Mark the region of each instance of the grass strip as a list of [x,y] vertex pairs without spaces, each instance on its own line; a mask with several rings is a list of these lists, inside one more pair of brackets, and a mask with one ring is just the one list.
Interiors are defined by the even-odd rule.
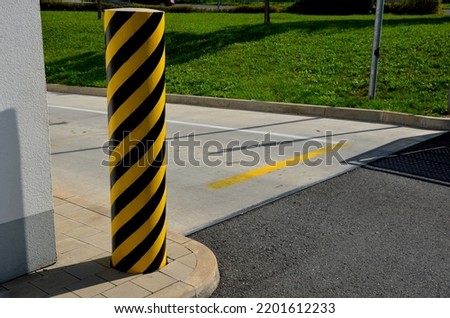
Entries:
[[[387,110],[417,114],[438,116],[446,114],[450,80],[450,16],[441,15],[423,16],[399,16],[387,14],[383,25],[377,94],[377,100],[371,101],[367,99],[370,68],[374,16],[305,16],[286,13],[271,13],[271,25],[263,25],[263,14],[189,13],[166,13],[167,92],[171,93],[311,104]],[[72,85],[105,87],[104,44],[102,21],[98,20],[94,12],[47,12],[42,12],[46,73],[48,82]]]

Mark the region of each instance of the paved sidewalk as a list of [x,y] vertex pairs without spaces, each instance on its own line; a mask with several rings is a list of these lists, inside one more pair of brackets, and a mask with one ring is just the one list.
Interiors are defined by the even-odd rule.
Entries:
[[[396,125],[325,118],[319,113],[315,117],[224,109],[167,103],[167,194],[168,229],[187,235],[261,205],[350,170],[375,158],[384,156],[432,137],[442,131],[418,129]],[[54,185],[72,195],[76,195],[105,208],[104,215],[109,216],[109,174],[107,166],[103,164],[107,159],[107,126],[106,97],[98,96],[48,92],[52,156],[52,176]],[[368,117],[352,110],[355,118]],[[256,110],[263,106],[255,102],[250,105]],[[245,101],[240,101],[239,107],[251,106]],[[224,100],[208,100],[212,103],[221,104]],[[435,119],[444,126],[450,122]],[[192,98],[184,97],[184,101],[192,102]],[[417,123],[423,123],[421,119],[416,118]],[[283,167],[289,160],[289,167]],[[200,100],[206,103],[206,98]]]
[[[86,195],[73,191],[71,195],[54,190],[56,235],[58,262],[49,267],[0,285],[0,297],[209,297],[218,285],[219,275],[216,258],[210,250],[201,244],[178,234],[168,232],[168,254],[170,263],[160,271],[144,275],[129,275],[110,268],[110,211],[101,202],[98,189],[109,189],[102,180],[97,188],[98,176],[91,171],[98,171],[98,160],[87,174],[88,181],[82,180],[82,186],[75,189],[86,191]],[[208,115],[212,113],[210,108],[196,108],[192,106],[177,104],[177,112],[171,120],[172,134],[183,130],[188,134],[195,128],[198,136],[202,136],[208,140],[210,135],[220,136],[225,143],[229,140],[245,140],[242,134],[266,134],[266,129],[276,126],[280,144],[287,137],[293,142],[323,138],[326,130],[333,131],[336,136],[350,140],[352,146],[342,150],[348,152],[346,158],[354,158],[359,155],[362,163],[377,156],[383,156],[433,136],[438,131],[421,131],[394,125],[404,125],[432,129],[448,129],[450,120],[366,110],[341,109],[319,106],[306,106],[206,98],[171,96],[172,102],[188,102],[205,106],[272,111],[275,107],[283,113],[297,114],[307,110],[307,115],[317,117],[286,118],[281,115],[245,112],[254,122],[243,116],[244,112],[215,109],[213,126]],[[97,117],[106,116],[103,97],[97,106],[92,102],[80,103],[81,99],[92,98],[88,96],[68,96],[69,104],[62,103],[63,94],[53,94],[54,129],[59,127],[71,136],[63,135],[60,142],[55,141],[59,157],[53,156],[53,165],[58,157],[61,163],[72,164],[86,170],[86,157],[92,160],[90,151],[103,149],[96,138],[107,131],[94,120],[106,123],[103,118],[93,118],[92,113],[98,113]],[[204,196],[209,177],[219,178],[216,168],[213,173],[205,173],[201,176],[206,179],[187,177],[185,183],[179,181],[173,186],[180,186],[188,200],[179,200],[182,209],[180,225],[186,225],[186,219],[199,220],[202,210],[207,217],[212,217],[215,208],[256,196],[263,190],[244,185],[233,192],[212,196]],[[303,174],[297,175],[286,171],[270,175],[285,181],[290,177],[294,178],[288,190],[284,183],[268,182],[261,178],[254,182],[254,186],[262,185],[270,190],[272,201],[275,189],[283,195],[299,189],[299,180],[307,180],[311,186],[312,175]],[[63,111],[71,110],[79,112],[88,111],[89,115],[72,114],[70,129],[60,125],[65,124]],[[322,116],[372,121],[377,123],[366,127],[367,123],[327,119]],[[79,171],[71,170],[72,175],[62,174],[60,180],[67,182],[79,178]],[[256,206],[253,202],[245,207],[232,207],[235,214]],[[337,174],[318,167],[323,179]],[[185,202],[189,202],[194,217],[187,216]],[[74,117],[85,118],[92,126],[84,126]],[[81,147],[65,142],[75,140],[77,131]],[[187,170],[182,167],[182,172],[174,171],[172,175],[185,176]],[[62,154],[81,154],[70,160]],[[94,142],[92,148],[80,136]],[[199,198],[208,197],[211,201],[201,203]],[[257,204],[267,203],[267,199],[257,199]],[[370,145],[368,136],[376,136]],[[251,189],[251,194],[244,193],[244,189]],[[227,169],[222,177],[229,177]],[[218,216],[214,216],[213,220],[223,220]],[[176,210],[173,203],[171,211]]]
[[97,211],[96,207],[88,206],[79,197],[67,197],[57,192],[54,201],[57,256],[58,260],[54,265],[10,281],[0,285],[0,297],[29,298],[35,297],[106,298],[137,298],[152,297],[165,298],[198,297],[209,297],[217,287],[219,280],[219,274],[216,258],[210,250],[200,243],[178,234],[169,232],[167,240],[169,264],[159,271],[143,275],[133,275],[117,271],[109,266],[111,252],[110,219]]

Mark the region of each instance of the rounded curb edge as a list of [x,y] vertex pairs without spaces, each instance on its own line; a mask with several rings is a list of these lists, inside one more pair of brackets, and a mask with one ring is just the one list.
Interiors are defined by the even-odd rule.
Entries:
[[189,277],[184,280],[185,283],[194,286],[197,298],[206,298],[211,296],[218,287],[220,279],[220,274],[217,259],[213,252],[203,244],[195,240],[189,239],[189,243],[183,244],[197,256],[197,264],[194,270]]
[[[213,252],[207,247],[201,243],[186,237],[178,233],[168,231],[168,236],[175,242],[185,239],[186,243],[178,243],[185,247],[195,255],[197,263],[192,272],[185,278],[149,296],[149,298],[207,298],[211,296],[217,288],[220,280],[220,276],[217,259]],[[164,267],[159,271],[164,273]]]
[[[167,94],[167,102],[174,104],[183,104],[197,106],[252,111],[274,113],[292,115],[300,115],[360,121],[405,126],[416,128],[434,130],[450,130],[450,118],[439,118],[426,116],[379,110],[361,109],[315,105],[259,101],[197,96],[173,94]],[[47,84],[47,90],[53,92],[98,96],[106,97],[106,88],[70,86],[58,84]]]
[[[176,244],[181,245],[191,251],[196,256],[196,266],[188,276],[171,285],[170,285],[151,295],[147,298],[207,298],[211,296],[218,287],[220,280],[220,274],[217,259],[214,253],[208,247],[201,243],[176,232],[167,231],[167,238]],[[81,198],[74,196],[68,196],[59,190],[53,196],[62,198],[66,201],[79,206],[84,209],[92,211],[96,211],[96,207],[90,205]],[[161,268],[158,272],[164,272],[164,268]],[[0,295],[2,295],[2,291],[0,288]],[[179,262],[176,259],[172,262]]]

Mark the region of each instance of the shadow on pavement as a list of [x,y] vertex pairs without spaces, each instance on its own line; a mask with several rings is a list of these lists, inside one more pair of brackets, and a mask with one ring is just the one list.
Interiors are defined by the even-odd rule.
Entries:
[[450,131],[426,142],[421,143],[389,156],[371,163],[366,168],[376,170],[395,174],[440,184],[450,186]]
[[[425,138],[415,137],[402,139],[348,160],[351,165],[366,167],[370,164],[370,169],[355,169],[347,173],[298,192],[190,236],[211,248],[216,255],[221,273],[221,282],[213,297],[409,297],[448,297],[450,293],[449,281],[450,277],[448,235],[450,227],[448,205],[448,186],[443,183],[450,170],[449,142],[450,133],[432,133]],[[423,182],[410,178],[398,178],[398,173],[406,173],[415,178],[425,177],[435,182]],[[431,172],[437,165],[441,165],[437,173]],[[381,166],[385,169],[382,173],[377,166]],[[395,155],[385,156],[396,151]]]

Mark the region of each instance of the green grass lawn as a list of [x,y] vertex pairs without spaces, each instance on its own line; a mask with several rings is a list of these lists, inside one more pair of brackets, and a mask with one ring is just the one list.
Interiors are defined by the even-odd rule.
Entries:
[[[166,17],[167,91],[171,93],[301,103],[379,109],[438,116],[446,113],[450,80],[450,16],[400,16],[386,15],[383,28],[377,99],[373,102],[367,99],[371,57],[371,47],[373,32],[373,16],[305,16],[283,13],[271,14],[272,25],[262,25],[263,14],[184,13],[167,13]],[[102,21],[96,20],[96,12],[42,12],[47,82],[102,87],[106,86],[104,60],[104,42]]]

